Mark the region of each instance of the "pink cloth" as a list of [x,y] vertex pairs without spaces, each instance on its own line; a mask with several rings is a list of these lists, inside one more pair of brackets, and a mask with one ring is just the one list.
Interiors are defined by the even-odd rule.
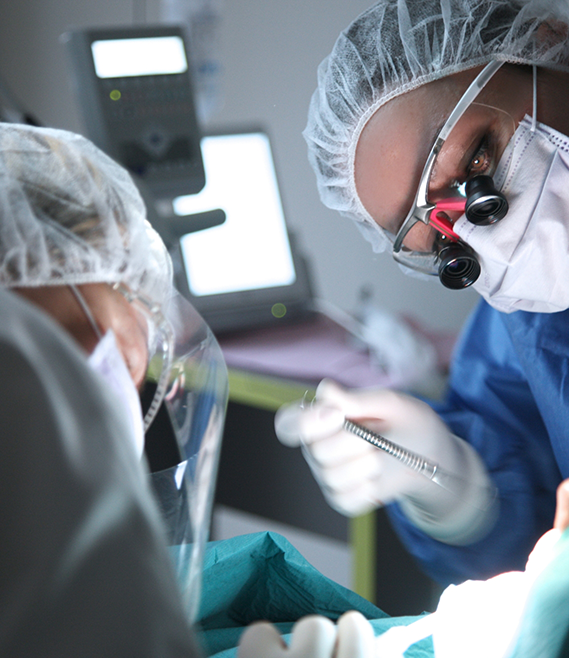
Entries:
[[390,384],[389,378],[374,361],[367,348],[360,345],[341,327],[325,316],[319,315],[312,319],[292,324],[267,327],[220,338],[220,344],[228,366],[236,368],[313,384],[317,384],[322,378],[329,377],[346,386],[353,387],[386,386]]
[[[219,339],[228,367],[281,377],[315,385],[327,376],[348,387],[391,386],[393,382],[367,348],[361,344],[342,327],[324,315],[316,315],[311,319],[296,323],[265,327],[223,337]],[[448,369],[457,335],[450,332],[436,332],[427,330],[413,319],[404,318],[411,327],[430,341],[435,348],[441,373]]]

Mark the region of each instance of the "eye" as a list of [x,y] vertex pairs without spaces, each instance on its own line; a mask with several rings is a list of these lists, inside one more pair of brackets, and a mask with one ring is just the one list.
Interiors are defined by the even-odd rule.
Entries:
[[471,159],[466,169],[467,176],[470,177],[486,173],[491,169],[493,160],[492,151],[490,147],[490,141],[487,135],[485,136],[480,143],[475,153]]

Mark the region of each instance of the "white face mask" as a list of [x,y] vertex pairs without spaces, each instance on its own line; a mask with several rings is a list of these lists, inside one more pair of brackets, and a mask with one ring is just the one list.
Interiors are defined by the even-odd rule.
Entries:
[[495,309],[508,313],[519,310],[547,313],[569,309],[569,138],[539,122],[532,131],[532,119],[525,116],[507,147],[494,177],[496,185],[505,195],[509,204],[509,211],[505,218],[491,226],[474,226],[463,216],[454,225],[455,232],[477,253],[481,266],[481,275],[473,286]]
[[111,388],[112,393],[121,401],[125,410],[128,414],[132,425],[135,448],[139,456],[143,454],[144,444],[144,434],[142,412],[139,395],[131,376],[116,343],[115,335],[110,329],[99,342],[88,359],[90,366],[101,375]]

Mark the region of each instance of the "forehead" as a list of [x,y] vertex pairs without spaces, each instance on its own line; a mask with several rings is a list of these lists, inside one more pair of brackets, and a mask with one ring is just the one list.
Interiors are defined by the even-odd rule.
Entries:
[[460,97],[457,87],[446,80],[431,83],[406,93],[388,102],[375,113],[365,127],[359,139],[355,157],[354,170],[356,188],[362,204],[378,224],[392,233],[396,233],[414,198],[422,170],[437,133]]

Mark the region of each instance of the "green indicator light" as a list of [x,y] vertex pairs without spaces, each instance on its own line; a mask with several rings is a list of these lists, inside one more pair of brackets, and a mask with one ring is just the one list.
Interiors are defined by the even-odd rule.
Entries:
[[277,303],[272,306],[271,311],[272,315],[277,318],[281,318],[285,316],[287,309],[285,305],[281,303]]
[[117,89],[113,89],[110,93],[110,96],[111,100],[116,101],[120,100],[121,96],[121,92]]

